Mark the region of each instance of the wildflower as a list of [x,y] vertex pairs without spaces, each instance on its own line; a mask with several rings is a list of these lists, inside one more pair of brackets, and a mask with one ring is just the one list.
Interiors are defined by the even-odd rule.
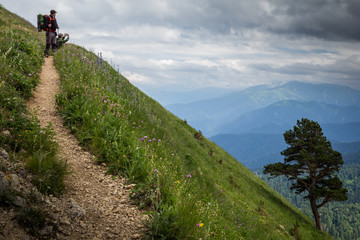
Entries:
[[161,139],[158,139],[158,142],[161,142]]
[[25,130],[25,133],[29,132],[27,131],[29,130]]
[[152,140],[155,141],[157,139],[153,138]]
[[158,170],[156,169],[153,171],[158,172]]
[[13,122],[13,119],[11,118],[8,120],[11,122]]
[[189,173],[187,176],[187,178],[191,178],[191,174]]
[[13,76],[13,74],[11,73],[8,74],[11,76]]
[[148,136],[144,136],[144,139],[148,138],[146,137]]
[[106,112],[107,111],[103,110],[103,113],[106,114]]
[[144,138],[139,139],[142,141],[144,141]]
[[139,128],[141,128],[141,125],[139,125]]
[[148,141],[151,142],[153,140],[149,139]]
[[178,181],[177,179],[176,183],[180,183],[179,179]]

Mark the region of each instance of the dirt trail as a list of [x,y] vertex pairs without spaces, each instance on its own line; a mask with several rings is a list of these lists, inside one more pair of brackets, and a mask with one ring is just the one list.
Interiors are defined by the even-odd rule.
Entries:
[[59,77],[53,63],[53,57],[46,58],[40,76],[40,83],[34,94],[34,98],[30,101],[29,106],[32,111],[37,111],[37,113],[41,126],[46,126],[50,121],[56,133],[56,139],[60,146],[60,157],[67,160],[71,167],[72,174],[66,179],[66,192],[61,198],[49,197],[46,202],[49,206],[56,214],[59,227],[58,239],[88,239],[92,240],[105,239],[140,239],[142,234],[145,230],[143,222],[146,218],[135,206],[131,204],[128,197],[131,186],[126,186],[123,179],[118,178],[114,179],[110,176],[106,175],[106,170],[104,166],[99,166],[94,163],[94,158],[90,153],[83,150],[78,144],[77,140],[63,125],[63,120],[58,114],[56,108],[55,97],[59,90]]

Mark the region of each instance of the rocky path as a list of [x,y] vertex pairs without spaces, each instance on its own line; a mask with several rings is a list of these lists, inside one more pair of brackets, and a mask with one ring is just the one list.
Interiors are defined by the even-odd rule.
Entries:
[[94,163],[94,158],[90,153],[83,150],[79,145],[75,137],[63,126],[63,122],[56,109],[55,96],[59,91],[59,78],[53,63],[53,57],[46,58],[40,76],[40,83],[36,90],[34,97],[29,104],[30,110],[37,112],[41,126],[45,126],[51,122],[56,134],[56,139],[60,146],[60,157],[64,159],[70,164],[72,174],[66,179],[66,193],[60,198],[50,197],[46,199],[46,203],[50,209],[54,212],[59,228],[58,239],[84,239],[88,240],[111,239],[141,239],[146,229],[144,226],[145,215],[141,214],[137,207],[131,204],[128,196],[132,185],[124,185],[124,179],[118,178],[113,179],[113,177],[105,174],[106,170],[104,166],[99,166]]

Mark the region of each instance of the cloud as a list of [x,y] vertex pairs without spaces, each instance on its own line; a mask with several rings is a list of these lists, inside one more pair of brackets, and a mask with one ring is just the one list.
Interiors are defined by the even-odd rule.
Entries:
[[359,65],[360,47],[360,2],[356,0],[302,0],[264,0],[260,1],[244,0],[197,0],[169,1],[157,0],[135,0],[131,1],[109,0],[80,0],[76,1],[64,0],[54,3],[43,0],[33,0],[31,4],[42,8],[35,10],[29,7],[28,0],[19,0],[15,1],[5,0],[4,6],[31,21],[35,25],[35,17],[38,12],[46,13],[53,8],[58,11],[57,17],[62,32],[70,32],[70,41],[97,52],[101,52],[106,60],[114,63],[120,71],[139,87],[177,89],[186,88],[219,87],[242,88],[255,85],[294,80],[314,82],[330,82],[346,84],[360,89]]
[[147,84],[145,85],[153,84],[153,82],[149,78],[144,75],[137,73],[125,71],[124,73],[123,71],[123,75],[131,81],[132,83],[137,84]]

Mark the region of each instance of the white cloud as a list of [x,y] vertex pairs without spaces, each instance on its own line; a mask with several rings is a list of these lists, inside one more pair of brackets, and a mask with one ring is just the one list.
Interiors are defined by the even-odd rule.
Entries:
[[125,71],[123,74],[128,80],[135,84],[145,84],[147,85],[155,83],[151,80],[151,79],[144,75],[138,73]]

